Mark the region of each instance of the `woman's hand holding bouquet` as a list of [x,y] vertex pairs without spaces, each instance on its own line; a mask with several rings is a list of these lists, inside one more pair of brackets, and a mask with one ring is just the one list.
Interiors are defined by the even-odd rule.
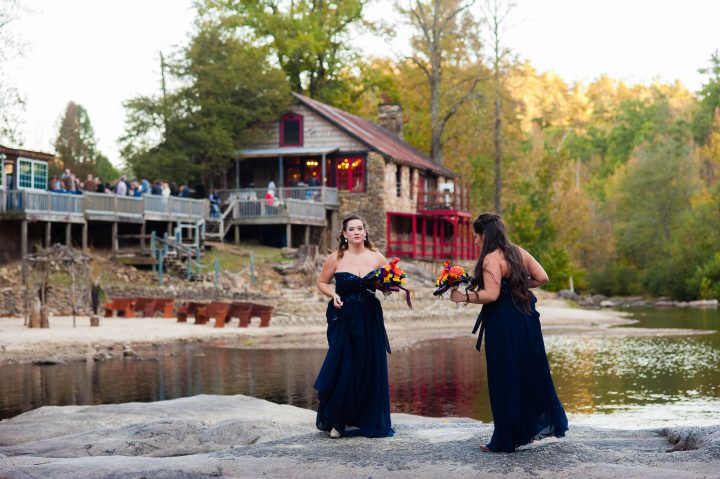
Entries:
[[412,308],[410,296],[410,291],[404,286],[406,282],[406,276],[403,270],[397,265],[399,258],[395,257],[391,262],[372,271],[368,276],[368,280],[370,285],[387,296],[393,292],[404,290],[406,295],[406,301],[409,307]]
[[[445,299],[449,298],[451,294],[464,284],[466,289],[469,287],[472,281],[472,277],[460,266],[455,265],[451,266],[449,262],[445,261],[443,270],[441,272],[436,281],[436,288],[432,295],[436,296],[441,295]],[[458,309],[463,307],[462,303],[458,303]]]

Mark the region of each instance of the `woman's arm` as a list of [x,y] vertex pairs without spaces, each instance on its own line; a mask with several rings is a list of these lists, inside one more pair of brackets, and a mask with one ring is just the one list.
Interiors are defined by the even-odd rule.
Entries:
[[483,264],[483,275],[484,289],[476,292],[462,292],[459,288],[453,291],[450,298],[454,302],[466,302],[480,304],[487,304],[496,301],[499,296],[502,274],[500,264],[500,258],[497,253],[491,253],[485,257]]
[[322,269],[318,278],[317,286],[320,292],[333,299],[334,306],[338,309],[342,307],[343,303],[338,295],[331,286],[330,283],[336,270],[337,262],[337,253],[331,253],[326,259]]
[[521,254],[523,258],[523,262],[530,276],[529,283],[529,288],[536,288],[544,285],[549,282],[549,277],[538,261],[529,253],[520,247]]

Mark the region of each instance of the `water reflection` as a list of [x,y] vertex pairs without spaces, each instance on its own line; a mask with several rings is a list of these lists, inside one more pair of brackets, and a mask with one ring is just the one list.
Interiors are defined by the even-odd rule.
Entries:
[[[161,357],[142,360],[128,358],[96,363],[78,363],[56,366],[13,365],[0,367],[0,417],[5,418],[45,405],[92,404],[161,400],[200,394],[244,394],[307,408],[316,408],[317,401],[312,385],[324,357],[323,350],[244,350],[185,345],[160,349]],[[632,423],[649,425],[675,420],[720,421],[720,333],[706,335],[667,337],[584,337],[546,336],[546,346],[558,394],[574,422],[582,422],[612,419],[626,427]],[[465,416],[487,421],[492,419],[487,392],[484,355],[474,350],[474,338],[432,341],[414,349],[395,352],[389,358],[392,410],[428,416]],[[666,310],[640,310],[637,315],[642,327],[676,327],[719,330],[720,314],[716,311]]]

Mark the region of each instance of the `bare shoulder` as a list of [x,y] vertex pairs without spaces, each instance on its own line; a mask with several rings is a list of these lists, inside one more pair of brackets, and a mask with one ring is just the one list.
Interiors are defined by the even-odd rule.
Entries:
[[503,254],[499,249],[487,254],[484,259],[483,262],[485,266],[492,264],[496,264],[499,263],[505,259]]
[[374,251],[373,253],[376,266],[381,266],[385,264],[388,262],[384,255],[378,251]]
[[327,256],[324,263],[324,266],[336,266],[338,263],[338,254],[335,250]]

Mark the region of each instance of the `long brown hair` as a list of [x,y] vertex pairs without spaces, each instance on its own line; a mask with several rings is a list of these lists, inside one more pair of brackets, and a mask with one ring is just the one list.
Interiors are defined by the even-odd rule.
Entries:
[[474,277],[469,290],[474,291],[484,289],[483,264],[486,255],[496,250],[500,250],[504,255],[510,267],[509,269],[508,284],[512,299],[516,305],[522,304],[526,311],[530,312],[533,295],[530,291],[529,282],[529,272],[523,263],[520,249],[508,240],[503,221],[499,215],[491,213],[485,213],[478,216],[473,224],[473,229],[476,234],[483,235],[483,242],[482,249],[474,270]]
[[367,231],[367,224],[364,218],[356,214],[352,214],[342,219],[342,230],[337,234],[336,238],[339,244],[337,252],[337,259],[339,260],[343,257],[344,253],[349,247],[348,241],[346,239],[343,234],[347,229],[347,224],[353,220],[359,220],[362,222],[364,230],[366,231],[366,236],[364,242],[365,247],[373,251],[377,251],[373,243],[369,238],[369,234]]

